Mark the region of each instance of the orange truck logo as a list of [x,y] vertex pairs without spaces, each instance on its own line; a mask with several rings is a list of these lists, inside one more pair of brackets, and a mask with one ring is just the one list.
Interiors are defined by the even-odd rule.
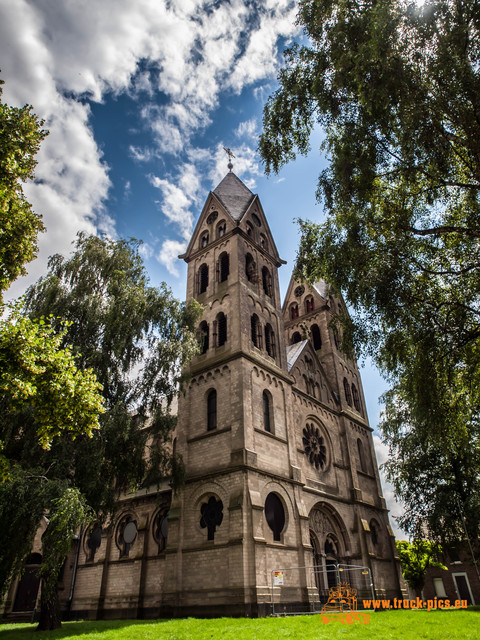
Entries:
[[327,624],[332,621],[339,621],[343,624],[352,624],[356,621],[362,624],[369,624],[370,620],[370,614],[357,611],[357,590],[353,588],[347,583],[341,583],[341,584],[331,587],[329,591],[329,598],[321,610],[320,617],[323,623]]

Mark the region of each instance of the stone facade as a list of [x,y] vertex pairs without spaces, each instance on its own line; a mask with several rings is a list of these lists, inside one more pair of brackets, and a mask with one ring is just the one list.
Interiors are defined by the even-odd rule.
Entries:
[[[231,171],[208,197],[184,258],[188,265],[187,297],[199,300],[206,308],[198,332],[204,351],[191,362],[189,384],[179,398],[174,446],[184,459],[187,476],[185,488],[174,496],[168,487],[148,490],[124,498],[115,521],[104,531],[84,531],[64,571],[63,605],[71,617],[111,617],[210,615],[256,616],[271,613],[272,570],[294,567],[330,566],[337,563],[370,567],[377,598],[401,597],[403,583],[379,477],[358,367],[340,351],[340,332],[331,322],[343,311],[341,299],[323,282],[310,287],[292,280],[282,307],[277,272],[282,262],[258,198]],[[307,606],[315,596],[308,570],[298,570],[285,606]]]

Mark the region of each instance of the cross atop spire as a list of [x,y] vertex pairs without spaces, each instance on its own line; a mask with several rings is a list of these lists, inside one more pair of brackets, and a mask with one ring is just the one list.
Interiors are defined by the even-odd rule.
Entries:
[[225,151],[229,159],[228,165],[227,165],[230,172],[232,171],[233,167],[233,165],[231,161],[232,158],[235,158],[235,156],[229,147],[224,147],[224,151]]

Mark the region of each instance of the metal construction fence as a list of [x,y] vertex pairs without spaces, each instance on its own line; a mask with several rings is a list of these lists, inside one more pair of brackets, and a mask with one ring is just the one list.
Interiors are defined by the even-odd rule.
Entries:
[[346,584],[357,591],[357,599],[362,609],[362,599],[374,599],[374,594],[372,576],[369,567],[355,565],[330,563],[324,567],[316,566],[297,567],[271,570],[271,597],[272,615],[279,616],[312,613],[320,613],[323,607],[328,601],[331,588]]

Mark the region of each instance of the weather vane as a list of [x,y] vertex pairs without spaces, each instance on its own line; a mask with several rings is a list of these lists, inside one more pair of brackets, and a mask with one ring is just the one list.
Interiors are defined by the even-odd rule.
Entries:
[[231,161],[235,156],[231,150],[231,149],[227,147],[223,147],[229,159],[228,165],[227,165],[230,171],[231,172],[233,168],[233,165]]

